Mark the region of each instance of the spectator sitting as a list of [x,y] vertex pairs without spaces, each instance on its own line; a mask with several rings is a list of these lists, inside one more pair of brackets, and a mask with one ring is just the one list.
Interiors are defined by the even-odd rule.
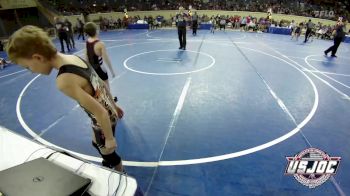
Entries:
[[159,24],[156,18],[154,18],[153,22],[153,26],[156,30],[159,26]]
[[289,26],[290,30],[291,28],[291,33],[293,33],[296,27],[296,24],[294,20],[293,19]]
[[326,27],[322,27],[317,31],[316,32],[316,38],[320,38],[323,39],[324,35],[327,31],[328,29]]
[[147,21],[143,20],[137,20],[136,24],[148,24]]
[[254,32],[256,29],[256,25],[254,20],[250,20],[250,21],[247,26],[248,32],[251,28]]
[[240,27],[240,17],[238,16],[237,15],[234,19],[234,25],[235,23],[234,27],[235,29],[239,29]]
[[220,29],[221,30],[223,28],[225,32],[226,23],[226,19],[225,18],[221,18],[219,23]]
[[0,58],[0,70],[2,70],[3,69],[11,63],[10,61],[6,61],[4,58]]
[[327,39],[332,39],[332,34],[333,30],[330,25],[325,29],[327,29],[325,35],[324,33],[324,38]]
[[118,18],[117,21],[117,28],[122,28],[122,22],[120,18]]
[[244,16],[241,21],[241,26],[240,24],[241,30],[241,31],[244,30],[245,32],[246,28],[246,19]]

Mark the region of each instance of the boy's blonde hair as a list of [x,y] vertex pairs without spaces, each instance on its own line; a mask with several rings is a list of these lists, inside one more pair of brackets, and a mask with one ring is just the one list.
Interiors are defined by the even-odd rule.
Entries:
[[39,54],[43,56],[47,59],[51,59],[57,54],[57,50],[51,40],[47,33],[42,29],[38,27],[29,25],[23,27],[12,34],[9,39],[5,49],[10,59],[14,62],[20,58],[31,58],[33,54]]
[[92,37],[96,35],[97,33],[97,28],[98,28],[96,24],[92,22],[89,22],[85,24],[84,27],[84,31],[88,36]]

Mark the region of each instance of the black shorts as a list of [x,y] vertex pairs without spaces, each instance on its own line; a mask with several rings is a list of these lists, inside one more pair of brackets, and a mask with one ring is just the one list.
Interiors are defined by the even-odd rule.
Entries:
[[96,72],[100,78],[104,81],[108,80],[108,76],[107,72],[104,71],[100,65],[99,67],[95,69]]
[[240,27],[245,27],[247,25],[245,24],[240,24]]

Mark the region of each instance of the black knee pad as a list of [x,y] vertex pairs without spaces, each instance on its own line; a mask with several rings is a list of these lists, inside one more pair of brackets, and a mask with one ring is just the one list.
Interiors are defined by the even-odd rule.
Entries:
[[121,162],[121,157],[115,152],[112,153],[107,155],[102,155],[102,159],[103,158],[105,162],[104,164],[106,164],[108,168],[109,167],[114,167],[120,164]]
[[103,155],[100,150],[97,144],[93,142],[92,143],[92,144],[97,150],[102,157],[103,158],[102,165],[106,167],[112,168],[119,164],[121,162],[121,158],[115,151],[112,153],[108,155]]
[[102,166],[110,168],[112,168],[114,167],[110,165],[106,160],[102,160]]

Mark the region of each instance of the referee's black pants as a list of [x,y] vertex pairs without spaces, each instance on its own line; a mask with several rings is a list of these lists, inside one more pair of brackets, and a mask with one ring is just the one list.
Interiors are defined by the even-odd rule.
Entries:
[[305,42],[304,40],[305,44],[307,42],[309,37],[312,30],[311,29],[307,29],[306,31],[305,38]]
[[335,37],[334,40],[334,45],[329,48],[324,52],[326,53],[330,53],[328,52],[332,51],[332,54],[330,55],[335,56],[336,53],[338,48],[342,41],[342,38]]
[[178,27],[178,35],[180,46],[180,48],[184,48],[185,50],[186,46],[186,27]]

